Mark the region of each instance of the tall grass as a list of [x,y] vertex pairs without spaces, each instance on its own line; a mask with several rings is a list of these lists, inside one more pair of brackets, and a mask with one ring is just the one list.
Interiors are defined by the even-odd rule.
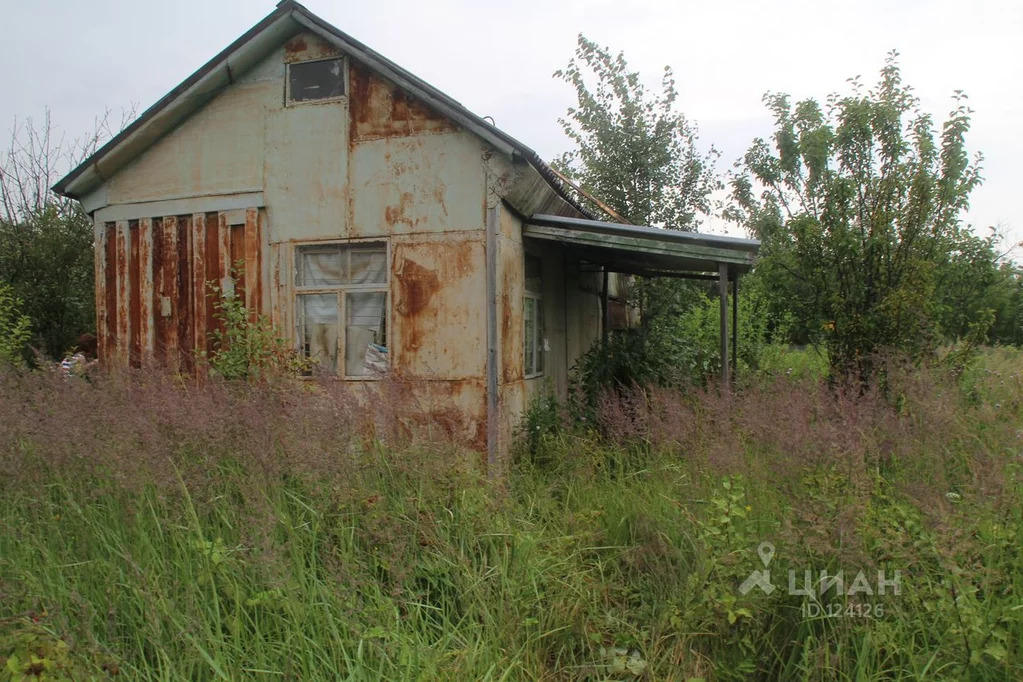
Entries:
[[[40,375],[4,375],[0,380],[0,671],[0,678],[185,680],[578,679],[1008,680],[1023,677],[1023,511],[1019,470],[1023,448],[1023,357],[995,350],[955,382],[931,372],[893,373],[885,392],[845,392],[811,377],[760,379],[731,394],[645,390],[606,396],[598,402],[597,424],[563,424],[545,418],[498,483],[486,480],[479,455],[461,446],[444,416],[412,423],[408,392],[395,385],[371,412],[337,386],[188,385],[163,376],[102,378],[90,383]],[[870,576],[900,570],[901,594],[789,595],[787,570],[839,571]],[[772,594],[738,587],[763,562],[756,549],[771,542]],[[810,603],[841,616],[813,615]]]

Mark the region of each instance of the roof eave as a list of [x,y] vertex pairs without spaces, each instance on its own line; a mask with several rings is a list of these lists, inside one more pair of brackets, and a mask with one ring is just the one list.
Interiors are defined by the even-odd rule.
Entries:
[[250,29],[144,112],[134,121],[91,155],[52,187],[54,192],[70,198],[79,199],[87,194],[189,115],[215,96],[222,88],[232,83],[235,75],[244,72],[262,57],[268,43],[275,43],[298,31],[300,26],[289,18],[293,11],[293,3],[282,3],[277,9]]

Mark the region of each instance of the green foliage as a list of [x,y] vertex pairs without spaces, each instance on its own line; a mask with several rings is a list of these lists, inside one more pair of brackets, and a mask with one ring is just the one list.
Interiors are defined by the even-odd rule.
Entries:
[[248,310],[243,299],[239,297],[232,286],[223,292],[219,286],[210,285],[211,294],[217,297],[214,316],[221,324],[209,334],[213,347],[207,358],[205,353],[200,353],[200,359],[207,361],[210,369],[218,375],[226,379],[264,379],[272,377],[305,374],[311,370],[311,362],[300,355],[290,342],[278,333],[268,316]]
[[946,337],[986,335],[989,322],[988,293],[997,271],[993,239],[980,239],[961,222],[972,192],[981,182],[979,154],[970,162],[965,143],[971,112],[962,93],[956,93],[955,107],[936,135],[931,116],[920,110],[918,99],[903,82],[894,51],[888,58],[877,85],[869,91],[853,78],[851,95],[830,95],[824,107],[810,98],[793,105],[787,94],[766,94],[765,100],[775,117],[776,131],[771,143],[759,138],[745,155],[742,174],[733,178],[730,215],[763,241],[759,271],[765,291],[773,291],[775,312],[790,313],[796,324],[793,341],[825,344],[835,374],[865,377],[873,373],[878,351],[895,348],[917,359],[930,353]]
[[[596,396],[604,389],[627,387],[633,384],[682,387],[699,384],[720,373],[720,301],[707,287],[671,280],[646,280],[648,309],[644,310],[646,321],[639,329],[615,331],[609,335],[607,347],[595,343],[582,357],[575,368],[574,380],[581,395]],[[767,333],[762,294],[756,289],[741,287],[738,311],[738,358],[733,366],[740,375],[756,368]],[[732,325],[732,299],[728,296],[728,325]],[[728,348],[731,355],[731,335]]]
[[74,345],[79,335],[94,328],[93,230],[91,221],[77,203],[62,206],[50,202],[39,210],[21,216],[17,222],[8,222],[0,217],[0,281],[9,285],[17,297],[23,301],[23,312],[30,319],[33,333],[31,342],[50,357],[59,358]]
[[[546,441],[547,463],[524,462],[500,482],[487,481],[478,453],[342,444],[313,472],[285,460],[269,472],[239,440],[237,409],[218,414],[228,435],[177,444],[197,473],[133,484],[103,468],[83,473],[58,439],[36,436],[41,413],[51,406],[36,383],[18,402],[1,392],[0,411],[17,436],[0,431],[0,466],[35,463],[32,469],[0,477],[0,680],[19,680],[33,666],[43,666],[46,679],[510,680],[515,679],[1013,680],[1022,675],[1023,477],[1018,460],[1023,363],[1020,352],[1002,348],[982,353],[982,362],[961,378],[974,398],[964,403],[955,384],[921,384],[898,411],[882,401],[871,413],[860,399],[829,412],[818,380],[783,381],[776,392],[750,393],[742,386],[726,399],[668,393],[670,437],[638,449],[566,427]],[[829,571],[902,572],[902,592],[883,596],[788,594],[788,571]],[[774,592],[738,590],[751,571],[765,567],[757,548],[767,540],[777,549],[769,566]],[[259,437],[294,452],[309,443],[308,424],[293,430],[268,423]],[[178,406],[159,402],[152,416],[169,448],[195,424],[172,422]],[[149,452],[133,441],[125,445],[139,472],[150,472]],[[555,423],[550,402],[538,406],[535,425]],[[808,605],[836,608],[839,618],[808,614]],[[724,447],[739,455],[730,465],[713,460]],[[863,617],[864,600],[882,605],[884,613]],[[190,386],[179,399],[195,401],[203,388]],[[802,410],[784,412],[805,393]],[[88,395],[89,383],[69,384]],[[91,452],[97,441],[75,445]]]
[[21,302],[13,293],[11,287],[0,281],[0,364],[11,364],[15,366],[24,366],[24,358],[31,332],[29,319],[21,313]]
[[579,34],[575,56],[565,68],[554,75],[572,85],[576,92],[577,102],[559,122],[577,148],[560,157],[555,164],[633,224],[663,225],[673,229],[694,229],[699,213],[707,213],[710,193],[720,186],[712,170],[717,151],[701,154],[696,147],[697,130],[676,107],[678,94],[671,69],[665,66],[660,93],[651,95],[642,84],[638,72],[630,72],[623,53],[616,55]]
[[86,155],[109,133],[103,121],[90,139],[69,143],[56,135],[47,115],[42,125],[34,125],[31,119],[23,124],[15,123],[10,145],[0,156],[0,282],[8,284],[23,303],[23,312],[31,321],[33,346],[51,358],[61,359],[81,335],[95,330],[93,231],[92,220],[77,202],[56,195],[49,190],[60,171]]
[[[1018,595],[1023,585],[1023,480],[1016,457],[1023,364],[1020,353],[998,348],[966,377],[976,402],[960,404],[955,385],[926,385],[901,408],[865,417],[861,406],[830,412],[818,400],[780,425],[777,413],[799,392],[817,390],[813,378],[787,384],[782,393],[747,395],[743,387],[715,406],[707,392],[694,402],[696,441],[655,444],[626,458],[630,446],[563,427],[545,443],[549,459],[516,466],[502,482],[487,482],[477,456],[442,450],[388,449],[373,445],[346,454],[355,466],[326,462],[317,475],[267,475],[231,437],[188,454],[204,475],[126,487],[103,470],[88,475],[58,466],[27,472],[35,484],[0,477],[0,679],[98,679],[422,679],[1019,680],[1023,631]],[[899,595],[788,594],[789,570],[802,588],[804,571],[863,571],[902,571]],[[835,448],[856,447],[857,458],[795,458],[771,440],[801,426],[815,447],[855,434]],[[760,544],[772,542],[771,593],[738,589],[752,571],[764,567]],[[724,442],[714,423],[734,432],[739,461],[723,468],[710,458]],[[0,440],[5,463],[29,445],[46,462],[46,440]],[[544,428],[554,423],[551,403],[542,403],[534,423]],[[307,433],[271,430],[264,437],[305,440]],[[877,447],[898,447],[901,457],[891,462],[877,456]],[[828,607],[838,618],[810,614],[807,607]],[[677,402],[670,413],[674,424],[684,417]],[[996,488],[981,478],[1002,471]],[[865,602],[883,607],[863,617]],[[752,414],[766,397],[762,421]],[[954,470],[970,460],[984,468]]]
[[[576,147],[554,163],[630,223],[684,230],[696,229],[700,215],[708,212],[711,192],[721,187],[713,168],[718,154],[713,148],[704,154],[697,149],[697,129],[677,108],[678,94],[671,69],[665,67],[658,92],[651,93],[643,86],[639,73],[630,71],[623,53],[615,54],[580,35],[575,55],[566,68],[554,74],[574,87],[578,103],[559,122]],[[632,383],[673,383],[681,376],[691,376],[692,359],[679,363],[679,352],[698,355],[689,338],[672,335],[678,330],[679,316],[702,303],[700,289],[683,280],[650,280],[637,277],[630,288],[630,302],[642,310],[642,330],[616,334],[606,347],[593,348],[583,362],[583,385],[608,386]]]

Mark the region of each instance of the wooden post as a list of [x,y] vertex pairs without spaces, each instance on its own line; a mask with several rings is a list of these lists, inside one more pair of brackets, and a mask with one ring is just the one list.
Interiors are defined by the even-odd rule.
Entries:
[[609,329],[608,310],[608,298],[609,276],[606,264],[602,269],[603,270],[601,294],[601,329],[602,349],[605,354],[607,353]]
[[732,382],[734,385],[736,379],[738,359],[738,350],[737,346],[738,340],[738,284],[739,276],[737,272],[733,277],[732,282],[732,325],[731,329],[732,341],[732,351],[731,355],[732,363]]
[[727,390],[729,383],[728,325],[728,264],[719,262],[719,286],[720,318],[720,352],[722,387]]

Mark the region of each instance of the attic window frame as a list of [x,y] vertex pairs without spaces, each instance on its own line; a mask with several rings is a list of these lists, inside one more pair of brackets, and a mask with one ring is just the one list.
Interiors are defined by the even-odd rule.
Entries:
[[[349,70],[347,57],[343,55],[336,55],[317,59],[313,59],[290,62],[286,62],[286,71],[284,80],[285,88],[285,107],[310,105],[339,102],[347,98],[350,85],[348,75]],[[342,71],[341,76],[343,93],[337,96],[317,99],[293,100],[291,89],[291,70],[293,66],[309,64],[319,62],[333,61],[340,60]]]

